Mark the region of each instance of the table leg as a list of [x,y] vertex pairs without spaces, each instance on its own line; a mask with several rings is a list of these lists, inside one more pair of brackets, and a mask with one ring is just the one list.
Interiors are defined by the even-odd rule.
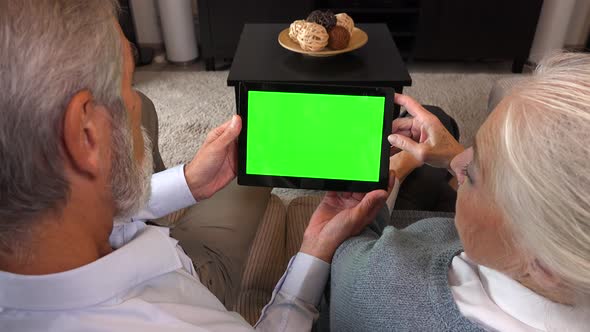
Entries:
[[207,57],[209,58],[205,58],[205,63],[206,71],[215,71],[215,58],[213,57]]

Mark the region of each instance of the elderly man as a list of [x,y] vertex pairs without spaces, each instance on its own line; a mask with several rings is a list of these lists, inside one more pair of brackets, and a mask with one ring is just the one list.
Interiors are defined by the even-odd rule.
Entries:
[[[198,272],[166,228],[147,225],[144,220],[161,217],[176,210],[207,199],[226,186],[235,176],[235,140],[241,129],[241,119],[236,116],[211,132],[192,162],[151,176],[151,149],[141,127],[141,98],[132,88],[133,62],[129,45],[116,23],[114,1],[96,0],[0,0],[0,331],[202,331],[237,331],[253,329],[238,315],[227,311],[221,302],[199,280]],[[309,330],[317,313],[318,299],[326,281],[333,253],[340,243],[360,230],[373,219],[387,198],[385,190],[365,194],[328,194],[315,212],[305,233],[300,251],[292,260],[256,327],[260,330]]]

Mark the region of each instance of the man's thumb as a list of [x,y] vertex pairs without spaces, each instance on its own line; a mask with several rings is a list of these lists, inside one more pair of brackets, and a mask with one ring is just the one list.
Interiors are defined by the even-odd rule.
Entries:
[[363,221],[363,225],[358,226],[364,227],[366,223],[368,223],[375,218],[377,213],[387,199],[387,192],[383,190],[376,190],[366,194],[362,201],[358,205],[355,210],[355,215],[353,218],[359,221]]
[[416,159],[421,160],[419,143],[416,142],[412,139],[403,135],[393,134],[388,136],[388,140],[392,146],[396,147],[402,150],[406,151],[416,158]]
[[223,133],[218,137],[217,141],[224,146],[234,141],[238,136],[240,132],[241,128],[241,118],[235,114],[230,121],[229,126],[225,127]]
[[387,196],[387,192],[383,190],[376,190],[366,194],[360,205],[361,209],[365,212],[369,212],[377,207],[379,207],[381,203],[386,200]]

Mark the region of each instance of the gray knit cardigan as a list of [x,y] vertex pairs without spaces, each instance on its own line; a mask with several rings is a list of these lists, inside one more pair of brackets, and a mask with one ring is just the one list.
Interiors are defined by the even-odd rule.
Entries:
[[320,319],[316,326],[316,330],[349,331],[481,331],[484,330],[462,316],[456,305],[449,287],[447,273],[453,257],[463,251],[452,218],[430,218],[411,223],[411,212],[397,212],[397,217],[406,220],[397,220],[397,224],[410,224],[407,228],[400,229],[390,226],[385,227],[389,222],[388,214],[385,208],[380,214],[376,221],[361,234],[343,243],[337,251],[332,262],[330,287],[327,291],[326,301],[322,306]]

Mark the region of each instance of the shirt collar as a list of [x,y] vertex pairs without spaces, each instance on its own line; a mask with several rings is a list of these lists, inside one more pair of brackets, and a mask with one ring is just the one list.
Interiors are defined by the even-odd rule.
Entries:
[[548,329],[563,330],[573,330],[577,331],[577,327],[589,327],[590,321],[586,314],[582,309],[554,302],[534,292],[513,279],[499,272],[481,265],[479,265],[479,271],[482,284],[485,291],[492,301],[505,312],[509,313],[513,317],[526,324],[538,330],[544,331]]
[[182,264],[176,250],[176,241],[169,237],[168,229],[152,226],[146,226],[138,227],[132,223],[133,234],[129,234],[129,227],[116,227],[114,231],[127,231],[128,242],[124,243],[120,248],[105,256],[91,263],[78,268],[60,273],[36,276],[14,274],[0,271],[0,308],[32,310],[60,310],[71,309],[95,305],[123,295],[131,288],[145,281],[181,268]]

